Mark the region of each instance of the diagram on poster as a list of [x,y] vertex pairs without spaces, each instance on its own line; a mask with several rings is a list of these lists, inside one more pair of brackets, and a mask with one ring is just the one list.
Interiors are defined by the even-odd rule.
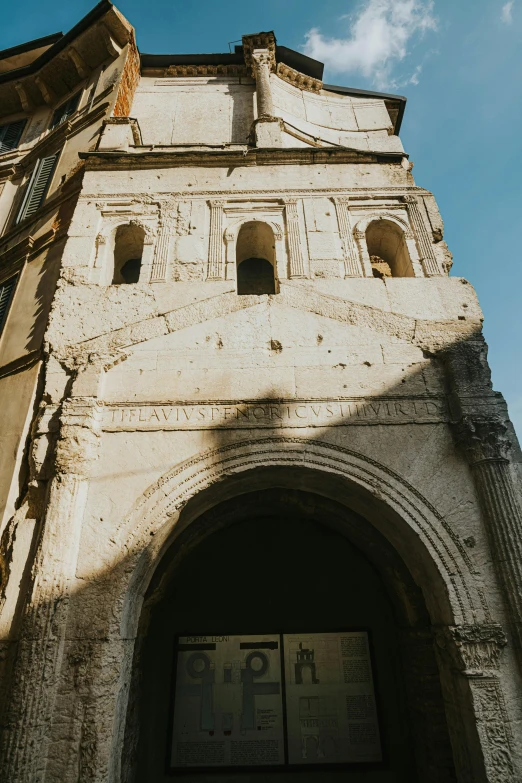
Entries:
[[171,768],[221,767],[275,765],[285,764],[282,696],[280,635],[260,635],[256,636],[187,636],[178,638],[171,761]]
[[377,718],[368,637],[367,632],[344,632],[338,633],[284,634],[284,645],[288,763],[301,765],[339,763],[376,762],[383,760]]

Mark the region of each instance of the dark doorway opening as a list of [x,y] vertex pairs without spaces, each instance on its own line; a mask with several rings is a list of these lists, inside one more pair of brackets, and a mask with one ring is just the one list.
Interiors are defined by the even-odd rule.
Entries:
[[[379,765],[296,771],[271,771],[265,768],[261,778],[245,772],[175,773],[180,782],[205,781],[245,783],[270,776],[274,781],[295,782],[410,783],[455,779],[436,664],[432,648],[425,645],[430,622],[422,618],[423,660],[404,650],[405,622],[398,605],[408,593],[419,589],[403,580],[402,565],[392,565],[393,555],[383,549],[374,563],[340,531],[333,515],[339,507],[367,530],[369,552],[381,546],[368,523],[342,507],[304,492],[276,489],[245,494],[209,510],[199,518],[194,531],[185,530],[186,542],[179,540],[170,547],[157,571],[146,598],[135,656],[135,685],[128,717],[124,762],[136,772],[129,780],[165,783],[172,778],[167,771],[171,710],[175,636],[197,634],[244,634],[339,630],[364,627],[372,636],[376,695],[380,714],[384,762]],[[419,757],[421,767],[431,768],[427,778],[417,776]],[[381,576],[382,563],[388,572],[384,582]],[[390,578],[398,580],[390,592]]]
[[276,294],[273,268],[271,263],[265,259],[259,258],[250,258],[243,261],[239,264],[237,273],[238,287],[238,294],[243,295],[249,295]]

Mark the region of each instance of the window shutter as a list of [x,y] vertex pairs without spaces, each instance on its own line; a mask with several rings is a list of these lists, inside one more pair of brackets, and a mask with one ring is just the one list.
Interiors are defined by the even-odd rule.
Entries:
[[58,157],[58,153],[41,159],[36,165],[28,185],[25,197],[17,219],[18,223],[35,213],[42,203],[47,191],[55,166]]
[[77,93],[56,109],[53,115],[50,126],[50,130],[52,130],[63,122],[77,110],[80,101],[81,91]]
[[17,277],[15,276],[0,284],[0,333],[2,332],[7,316],[10,303],[13,295]]
[[0,127],[0,154],[17,148],[25,126],[27,121],[25,118],[17,121],[9,123]]

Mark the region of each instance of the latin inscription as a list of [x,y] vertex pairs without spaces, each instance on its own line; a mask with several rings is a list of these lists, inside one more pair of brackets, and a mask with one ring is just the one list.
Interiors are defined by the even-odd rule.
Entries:
[[447,407],[444,399],[366,399],[334,401],[255,402],[236,404],[183,404],[167,405],[163,404],[134,406],[126,404],[106,406],[104,416],[104,430],[201,429],[212,428],[297,427],[391,423],[447,421]]

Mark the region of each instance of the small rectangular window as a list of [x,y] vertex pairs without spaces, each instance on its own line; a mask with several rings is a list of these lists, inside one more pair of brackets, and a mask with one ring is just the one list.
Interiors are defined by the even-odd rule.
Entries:
[[34,214],[41,205],[46,195],[58,157],[58,153],[41,159],[36,164],[28,183],[26,191],[16,222],[19,223],[26,218]]
[[26,119],[22,119],[0,126],[0,154],[17,148],[27,121]]
[[53,114],[49,130],[52,130],[57,127],[70,117],[70,116],[76,112],[80,101],[81,91],[80,91],[58,107]]
[[6,323],[9,307],[13,297],[17,276],[14,276],[0,284],[0,334],[2,333],[5,323]]

